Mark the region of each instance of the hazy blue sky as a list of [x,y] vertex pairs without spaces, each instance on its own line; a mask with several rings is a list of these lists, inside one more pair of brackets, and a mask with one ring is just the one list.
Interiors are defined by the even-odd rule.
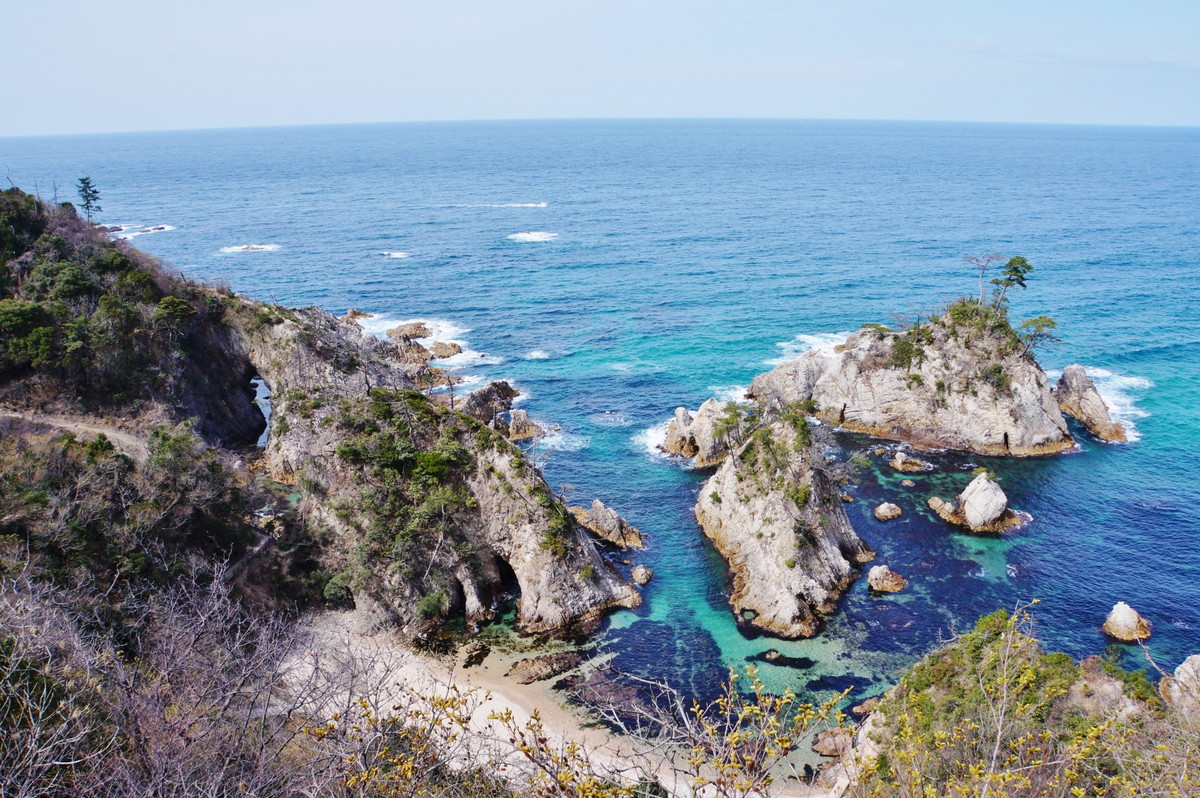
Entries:
[[205,2],[130,0],[0,0],[6,75],[0,85],[0,135],[379,121],[597,117],[706,117],[845,118],[1200,125],[1200,0],[824,0],[603,0],[339,0],[209,0]]

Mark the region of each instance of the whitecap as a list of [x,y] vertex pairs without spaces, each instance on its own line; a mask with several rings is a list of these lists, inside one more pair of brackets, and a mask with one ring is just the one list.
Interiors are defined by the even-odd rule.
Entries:
[[766,365],[775,366],[795,359],[809,351],[815,351],[831,355],[836,346],[844,343],[850,332],[801,334],[789,341],[777,342],[776,346],[781,350],[781,356],[763,361]]
[[543,350],[533,350],[525,355],[525,359],[530,360],[543,360],[548,359],[552,356],[547,352]]
[[590,420],[598,426],[611,427],[622,427],[630,425],[632,421],[628,415],[619,411],[604,411],[590,416]]
[[402,259],[411,257],[411,253],[403,251],[384,251],[380,254],[391,259]]
[[[1142,393],[1154,386],[1152,381],[1142,377],[1118,374],[1107,369],[1084,365],[1085,372],[1092,380],[1097,390],[1107,407],[1112,420],[1124,425],[1129,442],[1141,440],[1141,436],[1136,427],[1135,420],[1148,417],[1150,413],[1136,405]],[[1061,376],[1061,370],[1046,371],[1047,376],[1054,384]]]
[[558,237],[558,233],[539,231],[528,231],[524,232],[520,232],[508,235],[507,239],[518,242],[546,242],[551,241]]
[[741,385],[726,385],[724,386],[708,386],[708,390],[719,400],[726,403],[731,402],[739,403],[747,401],[746,396],[747,386]]
[[544,202],[532,203],[506,203],[489,205],[486,207],[507,208],[546,208],[549,203],[542,201]]
[[538,439],[536,444],[538,448],[556,451],[578,451],[588,447],[590,443],[590,437],[565,432],[561,430],[551,430],[545,435]]
[[247,244],[241,245],[223,247],[220,251],[227,254],[245,252],[276,251],[280,249],[280,245],[276,244]]
[[174,226],[165,224],[145,226],[133,231],[134,225],[119,225],[120,229],[114,237],[124,240],[129,240],[135,237],[150,234],[178,229]]
[[665,452],[663,448],[666,441],[670,419],[637,432],[630,439],[633,444],[654,458],[670,459],[670,455]]

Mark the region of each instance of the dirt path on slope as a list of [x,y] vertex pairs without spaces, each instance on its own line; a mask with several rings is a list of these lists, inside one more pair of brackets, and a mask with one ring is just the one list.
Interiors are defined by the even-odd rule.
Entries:
[[94,436],[101,434],[105,435],[118,451],[131,457],[140,464],[145,462],[148,457],[148,450],[144,440],[134,435],[111,426],[96,424],[94,420],[68,416],[8,410],[0,410],[0,417],[17,419],[40,425],[53,427],[75,433]]

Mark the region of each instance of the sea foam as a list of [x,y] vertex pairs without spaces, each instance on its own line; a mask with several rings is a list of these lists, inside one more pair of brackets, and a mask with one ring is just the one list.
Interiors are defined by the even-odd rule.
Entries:
[[402,259],[410,257],[410,253],[403,251],[383,251],[380,255],[392,259]]
[[781,350],[781,356],[763,361],[766,365],[776,366],[795,359],[806,352],[813,351],[832,353],[835,346],[842,344],[851,333],[847,332],[831,333],[801,334],[789,341],[777,342],[776,346]]
[[723,402],[733,402],[738,403],[747,401],[746,395],[747,386],[741,385],[725,385],[723,386],[709,386],[708,389],[714,397]]
[[268,252],[280,250],[280,245],[276,244],[245,244],[241,245],[229,246],[221,248],[220,252],[227,254],[246,252]]
[[541,231],[527,231],[525,232],[520,232],[508,235],[507,239],[517,242],[546,242],[551,241],[557,238],[559,234],[557,233]]
[[469,346],[465,336],[471,330],[448,320],[425,318],[410,318],[402,319],[384,314],[373,314],[369,317],[359,319],[358,322],[363,331],[377,337],[385,337],[387,331],[400,325],[414,322],[424,324],[432,334],[416,341],[427,347],[435,342],[451,343],[459,345],[463,350],[459,353],[447,358],[438,359],[434,362],[438,367],[451,369],[479,365],[497,365],[504,361],[503,357],[490,355],[476,351]]
[[637,447],[656,459],[670,459],[670,457],[663,449],[667,436],[670,420],[667,420],[638,432],[631,436],[631,442]]
[[129,240],[139,236],[178,229],[175,226],[163,224],[158,225],[145,226],[136,230],[132,229],[136,225],[118,225],[119,229],[114,236],[116,239]]

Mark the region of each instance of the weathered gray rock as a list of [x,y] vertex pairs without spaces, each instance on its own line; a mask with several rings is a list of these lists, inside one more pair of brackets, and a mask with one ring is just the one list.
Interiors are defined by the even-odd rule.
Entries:
[[640,586],[644,586],[650,582],[653,576],[653,570],[646,566],[642,565],[637,565],[632,570],[631,577],[635,583]]
[[854,735],[850,729],[842,728],[835,728],[822,731],[816,735],[812,744],[812,750],[819,755],[829,757],[841,757],[850,751],[854,743]]
[[695,512],[701,527],[725,559],[732,575],[731,607],[742,622],[786,639],[815,635],[819,623],[817,613],[831,614],[838,598],[857,576],[857,565],[870,560],[875,552],[853,532],[833,479],[824,470],[823,458],[797,438],[798,427],[777,419],[751,435],[702,487]]
[[933,470],[934,466],[928,462],[909,456],[902,451],[897,451],[894,457],[888,464],[895,470],[907,473],[923,472]]
[[545,434],[545,430],[529,419],[527,412],[521,409],[514,409],[509,412],[509,419],[507,423],[507,437],[511,440],[525,440],[540,437]]
[[1147,640],[1151,634],[1151,623],[1145,619],[1130,606],[1124,602],[1118,602],[1110,612],[1102,628],[1103,632],[1113,639],[1124,642],[1135,642]]
[[350,308],[347,313],[342,319],[345,322],[354,324],[357,326],[358,319],[370,318],[374,316],[372,314],[361,311],[354,308]]
[[1055,397],[1061,410],[1076,419],[1102,440],[1113,442],[1127,442],[1127,435],[1123,425],[1112,421],[1108,408],[1099,394],[1083,366],[1076,364],[1065,367],[1054,392]]
[[513,400],[520,394],[506,381],[492,381],[486,385],[468,394],[458,402],[457,409],[461,412],[472,417],[485,424],[491,424],[498,414],[511,410]]
[[561,652],[521,660],[514,664],[506,674],[506,677],[520,684],[530,684],[534,682],[546,680],[560,675],[578,666],[584,660],[578,652]]
[[869,570],[867,578],[868,584],[871,590],[881,593],[894,593],[903,590],[908,584],[906,579],[901,575],[893,571],[886,565],[876,565]]
[[461,345],[453,342],[443,342],[435,341],[427,348],[435,359],[447,358],[462,353],[463,349]]
[[716,434],[716,430],[719,420],[724,413],[727,404],[714,398],[704,401],[694,417],[684,408],[677,408],[668,428],[667,437],[663,447],[665,451],[686,457],[695,457],[694,464],[696,468],[705,468],[715,465],[723,459],[728,452],[727,442]]
[[590,509],[577,506],[569,507],[570,510],[580,524],[597,536],[623,549],[630,548],[645,548],[644,536],[638,530],[615,511],[605,505],[597,499],[593,499]]
[[874,516],[877,520],[886,521],[902,516],[902,511],[900,507],[892,503],[884,502],[877,506],[874,510]]
[[992,455],[1032,456],[1065,450],[1074,445],[1044,373],[1007,331],[953,322],[948,315],[901,335],[880,329],[865,329],[855,333],[833,351],[812,351],[754,379],[748,394],[771,405],[815,401],[819,417],[849,430],[933,448],[950,448]]
[[1164,700],[1177,712],[1183,715],[1190,724],[1200,723],[1200,655],[1192,655],[1176,668],[1173,676],[1163,678],[1160,682],[1159,691]]
[[433,334],[428,327],[422,322],[408,322],[393,328],[386,331],[386,335],[393,337],[403,337],[411,339],[427,339]]
[[956,503],[952,504],[936,496],[930,498],[927,503],[943,520],[956,525],[965,527],[975,532],[999,532],[1020,524],[1028,518],[1009,509],[1006,496],[998,484],[994,482],[986,471],[981,471],[958,497]]

